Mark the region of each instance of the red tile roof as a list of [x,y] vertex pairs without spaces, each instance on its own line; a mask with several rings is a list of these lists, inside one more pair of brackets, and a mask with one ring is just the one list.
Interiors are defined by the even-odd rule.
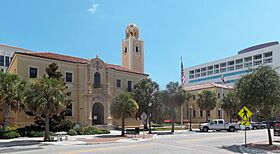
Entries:
[[[56,60],[68,62],[75,63],[85,64],[89,62],[89,60],[81,58],[75,57],[64,55],[48,52],[18,52],[15,54],[21,54],[33,56],[44,58]],[[139,74],[148,75],[143,73],[135,71],[129,69],[118,65],[111,64],[107,64],[105,65],[111,69],[115,69],[114,70],[127,72]]]
[[213,87],[219,88],[230,89],[234,89],[232,88],[234,87],[225,85],[213,83],[201,83],[203,84],[191,85],[184,87],[185,90],[190,91],[205,89],[210,88],[215,88]]

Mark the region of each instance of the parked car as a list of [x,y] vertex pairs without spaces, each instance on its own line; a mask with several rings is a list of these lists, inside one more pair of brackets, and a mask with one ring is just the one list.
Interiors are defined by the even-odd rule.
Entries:
[[265,129],[266,128],[266,124],[261,122],[251,122],[252,128],[252,129],[256,130],[254,129]]
[[250,125],[245,127],[244,125],[240,125],[240,129],[242,130],[246,130],[244,129],[249,130],[253,129],[252,125],[250,123]]
[[236,123],[225,123],[224,119],[214,119],[208,123],[204,123],[199,125],[199,128],[201,131],[208,132],[208,130],[218,130],[216,131],[226,130],[230,132],[233,132],[239,129],[240,129],[240,125]]

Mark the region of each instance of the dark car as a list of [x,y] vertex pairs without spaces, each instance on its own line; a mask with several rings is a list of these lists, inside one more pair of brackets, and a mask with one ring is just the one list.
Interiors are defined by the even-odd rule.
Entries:
[[266,128],[266,124],[261,122],[251,122],[252,128],[253,129],[265,129]]

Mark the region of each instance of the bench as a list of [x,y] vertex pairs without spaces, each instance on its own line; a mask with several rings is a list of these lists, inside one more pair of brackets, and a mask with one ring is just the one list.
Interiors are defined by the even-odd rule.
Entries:
[[51,141],[57,141],[68,140],[68,136],[70,135],[67,135],[67,132],[56,132],[54,135],[50,136]]

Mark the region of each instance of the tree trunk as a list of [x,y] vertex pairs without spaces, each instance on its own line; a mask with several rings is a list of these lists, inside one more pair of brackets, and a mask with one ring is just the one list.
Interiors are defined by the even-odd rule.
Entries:
[[45,128],[44,141],[50,141],[49,128],[49,118],[50,120],[49,115],[46,115],[45,118]]
[[208,111],[206,111],[206,123],[208,123]]
[[125,126],[124,112],[122,112],[122,127],[121,136],[124,136]]
[[2,120],[4,120],[3,131],[4,132],[5,132],[8,124],[8,120],[9,112],[10,111],[8,105],[4,105],[3,114],[4,119]]
[[175,122],[174,118],[175,120],[174,116],[175,118],[174,113],[172,113],[171,118],[172,122],[171,133],[174,133],[174,120]]
[[233,113],[228,114],[230,115],[230,123],[232,123],[232,119]]
[[268,136],[269,141],[269,145],[273,145],[272,140],[272,138],[270,128],[270,124],[268,120],[266,122],[267,126]]

